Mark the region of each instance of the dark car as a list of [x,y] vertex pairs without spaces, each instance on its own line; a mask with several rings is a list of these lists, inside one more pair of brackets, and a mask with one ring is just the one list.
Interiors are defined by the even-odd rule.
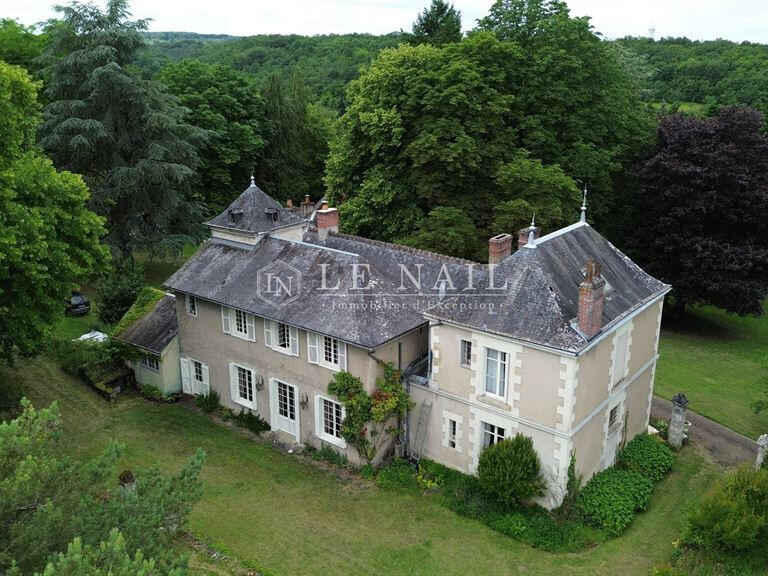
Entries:
[[90,302],[86,296],[80,292],[76,291],[72,291],[70,299],[67,305],[67,313],[74,316],[80,316],[88,314],[91,309]]

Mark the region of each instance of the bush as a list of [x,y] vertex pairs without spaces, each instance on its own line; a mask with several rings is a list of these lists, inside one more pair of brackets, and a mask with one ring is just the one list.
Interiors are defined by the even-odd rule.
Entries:
[[382,489],[408,493],[415,493],[420,491],[421,487],[416,479],[416,469],[408,461],[401,459],[396,459],[386,465],[381,467],[376,474],[376,483]]
[[488,494],[494,497],[507,507],[513,507],[532,498],[543,494],[544,484],[540,471],[540,462],[531,438],[518,433],[513,438],[509,438],[485,448],[480,455],[477,469],[480,486]]
[[768,552],[768,471],[744,467],[725,480],[717,483],[690,514],[684,540],[687,544],[700,549],[714,549],[727,553],[754,551]]
[[651,480],[636,472],[614,468],[609,468],[595,475],[581,491],[576,506],[578,511],[586,521],[602,530],[606,534],[612,536],[618,536],[627,528],[632,521],[637,511],[646,509],[649,504],[653,488],[653,484]]
[[348,464],[348,459],[345,453],[339,451],[327,444],[323,443],[319,449],[311,445],[305,445],[304,454],[314,460],[327,462],[333,465],[341,467],[346,467]]
[[619,455],[617,466],[624,469],[638,473],[655,482],[659,482],[674,467],[675,456],[667,445],[658,438],[642,433],[629,442]]
[[533,507],[509,514],[491,514],[485,519],[485,523],[492,529],[526,543],[534,548],[557,552],[573,552],[593,546],[601,540],[601,535],[598,530],[571,519],[558,521],[547,511],[539,507]]
[[657,430],[659,431],[659,435],[662,439],[666,440],[668,439],[669,425],[668,421],[655,418],[651,417],[648,423]]
[[133,304],[144,285],[144,267],[133,259],[125,258],[114,258],[110,269],[101,282],[99,294],[99,317],[103,322],[112,325],[118,322]]
[[211,389],[207,395],[198,395],[195,399],[196,406],[205,414],[210,415],[217,411],[220,406],[220,394],[215,389]]
[[139,389],[142,396],[147,399],[155,401],[159,401],[163,400],[164,396],[163,392],[157,387],[153,385],[149,384],[140,384]]
[[245,411],[242,407],[240,412],[234,416],[235,423],[239,426],[247,429],[254,433],[258,434],[270,430],[270,425],[260,416],[250,411],[251,410]]

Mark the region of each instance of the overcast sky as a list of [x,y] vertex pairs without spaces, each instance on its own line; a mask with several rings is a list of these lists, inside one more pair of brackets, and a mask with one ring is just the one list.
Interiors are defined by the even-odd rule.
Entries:
[[[133,0],[131,4],[134,17],[153,18],[150,29],[154,31],[182,31],[244,35],[268,33],[295,33],[308,35],[326,33],[368,32],[377,34],[409,28],[417,14],[430,0]],[[698,39],[726,38],[736,41],[751,41],[768,43],[768,0],[568,0],[573,15],[590,15],[597,31],[610,38],[632,35],[647,35],[651,25],[655,25],[655,36],[685,36]],[[64,3],[47,0],[0,0],[0,17],[16,18],[28,25],[53,16],[52,3]],[[454,0],[455,6],[461,10],[465,29],[474,27],[475,20],[485,15],[493,0]]]

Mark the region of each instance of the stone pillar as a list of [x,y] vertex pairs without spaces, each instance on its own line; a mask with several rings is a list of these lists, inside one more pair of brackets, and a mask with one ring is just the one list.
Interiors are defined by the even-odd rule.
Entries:
[[677,449],[681,448],[685,438],[686,416],[686,410],[689,403],[687,399],[681,392],[672,398],[673,409],[669,424],[668,440],[669,444],[672,448]]
[[765,460],[768,455],[768,434],[762,434],[758,439],[758,448],[756,461],[755,468],[760,469],[763,465]]

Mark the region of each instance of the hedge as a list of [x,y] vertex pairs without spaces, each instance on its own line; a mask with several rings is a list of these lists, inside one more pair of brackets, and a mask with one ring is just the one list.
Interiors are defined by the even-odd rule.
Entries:
[[674,467],[675,456],[667,445],[660,438],[641,433],[629,442],[618,457],[617,466],[624,469],[640,474],[654,482],[659,482]]
[[578,510],[586,521],[602,530],[606,534],[612,536],[618,536],[627,528],[632,521],[637,511],[644,510],[648,507],[653,489],[653,482],[639,473],[627,470],[615,468],[609,468],[595,475],[580,492],[576,506]]

